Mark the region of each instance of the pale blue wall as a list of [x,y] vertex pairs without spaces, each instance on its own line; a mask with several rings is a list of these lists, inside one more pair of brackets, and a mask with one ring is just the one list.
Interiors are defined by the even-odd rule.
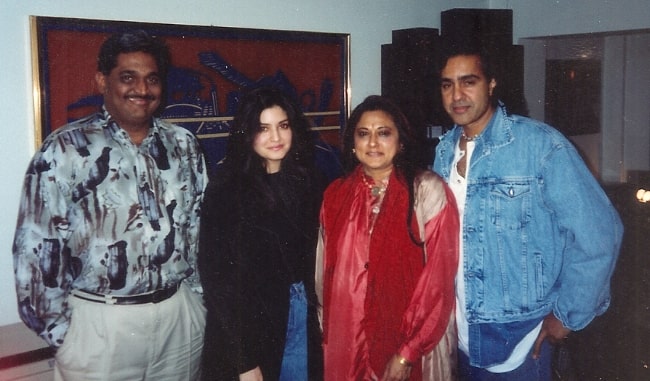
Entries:
[[[82,0],[0,0],[0,145],[0,178],[4,185],[0,189],[0,211],[5,219],[0,228],[0,326],[19,321],[15,305],[11,252],[13,233],[23,173],[34,148],[31,60],[28,16],[32,15],[204,25],[346,33],[351,34],[351,104],[356,105],[367,95],[380,92],[380,45],[391,41],[391,30],[415,27],[439,27],[440,11],[452,8],[509,8],[514,10],[514,42],[523,37],[643,28],[650,28],[649,0],[381,0],[286,0],[279,2],[264,0],[143,0],[139,1],[125,0],[100,1]],[[89,52],[89,59],[94,59],[95,52]]]
[[[518,38],[529,37],[574,34],[622,30],[650,28],[650,1],[646,0],[512,0],[508,1],[500,0],[492,0],[490,8],[512,8],[514,15],[514,30],[515,42]],[[495,3],[504,3],[499,6]]]

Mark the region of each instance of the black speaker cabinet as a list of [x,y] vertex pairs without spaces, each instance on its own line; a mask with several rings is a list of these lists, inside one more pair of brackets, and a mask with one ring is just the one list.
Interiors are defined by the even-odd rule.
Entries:
[[496,46],[508,46],[513,44],[513,23],[512,19],[513,15],[512,10],[506,9],[452,9],[441,12],[441,37],[447,40],[453,40],[463,42],[479,42]]
[[381,87],[382,95],[392,98],[402,109],[412,125],[417,131],[429,124],[440,124],[441,120],[437,116],[442,111],[439,92],[437,68],[439,36],[437,29],[427,28],[416,28],[392,31],[392,44],[382,45]]
[[392,31],[392,44],[383,44],[381,50],[381,93],[395,101],[407,117],[417,136],[423,143],[423,164],[431,164],[433,145],[433,141],[429,138],[432,126],[450,126],[451,122],[442,107],[440,95],[437,66],[440,51],[438,30],[431,28],[414,28]]

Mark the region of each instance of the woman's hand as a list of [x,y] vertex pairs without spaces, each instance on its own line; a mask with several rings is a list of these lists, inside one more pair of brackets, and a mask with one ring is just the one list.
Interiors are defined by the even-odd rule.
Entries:
[[263,376],[261,370],[258,365],[258,367],[246,372],[239,375],[239,380],[242,381],[263,381]]
[[408,380],[411,372],[412,366],[406,362],[404,358],[399,355],[394,355],[391,359],[386,366],[386,368],[382,377],[380,381],[404,381]]

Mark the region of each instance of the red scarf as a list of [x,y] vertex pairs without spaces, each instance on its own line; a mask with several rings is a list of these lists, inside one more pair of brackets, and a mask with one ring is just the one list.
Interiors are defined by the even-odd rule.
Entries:
[[[365,317],[363,325],[367,340],[371,366],[377,375],[381,376],[387,363],[405,341],[404,333],[400,331],[403,315],[409,303],[424,265],[423,248],[415,244],[410,238],[406,224],[408,209],[408,189],[402,177],[393,170],[380,211],[375,223],[370,243],[367,291],[365,301]],[[347,253],[338,253],[336,248],[345,224],[350,223],[349,214],[354,199],[355,191],[361,182],[362,171],[358,167],[355,172],[330,188],[326,193],[324,206],[327,219],[323,221],[327,234],[326,259],[324,271],[324,319],[323,324],[326,335],[329,308],[333,308],[330,291],[332,284],[332,275],[336,270],[337,257]],[[419,362],[413,366],[412,380],[421,379]],[[411,223],[413,233],[419,239],[417,221],[413,212]]]

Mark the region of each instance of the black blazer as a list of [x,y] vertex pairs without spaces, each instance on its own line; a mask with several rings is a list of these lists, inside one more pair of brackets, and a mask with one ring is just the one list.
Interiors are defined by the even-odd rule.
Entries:
[[279,200],[276,207],[269,208],[269,202],[258,196],[253,186],[244,191],[233,189],[233,182],[220,179],[211,181],[206,192],[202,209],[199,260],[199,268],[207,310],[207,317],[202,365],[202,380],[238,380],[238,374],[260,366],[265,380],[278,380],[285,342],[289,306],[290,284],[303,280],[308,296],[308,361],[311,380],[322,380],[322,353],[314,287],[314,264],[322,186],[320,181],[297,181],[280,173],[266,176],[265,180]]

